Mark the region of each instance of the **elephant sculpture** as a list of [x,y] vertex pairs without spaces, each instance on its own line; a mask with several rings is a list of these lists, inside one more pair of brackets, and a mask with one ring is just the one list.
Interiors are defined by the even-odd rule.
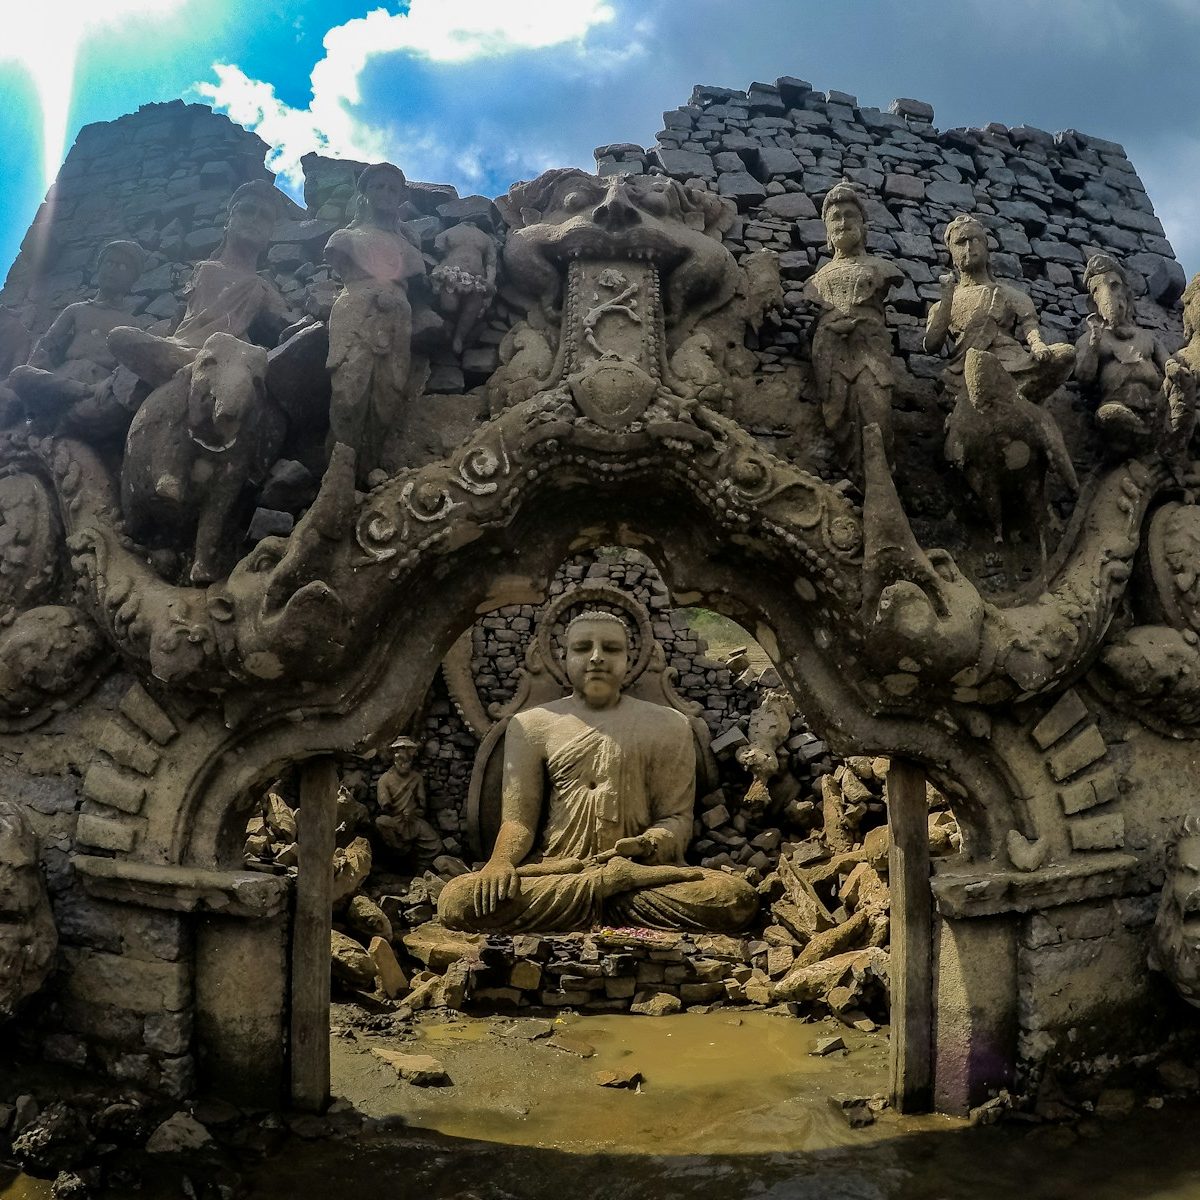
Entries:
[[152,541],[158,536],[195,537],[190,582],[198,586],[221,577],[224,552],[241,542],[234,525],[247,486],[260,483],[277,456],[286,432],[286,417],[266,392],[267,351],[223,332],[210,335],[192,360],[146,398],[128,431],[122,475],[122,505],[131,534]]

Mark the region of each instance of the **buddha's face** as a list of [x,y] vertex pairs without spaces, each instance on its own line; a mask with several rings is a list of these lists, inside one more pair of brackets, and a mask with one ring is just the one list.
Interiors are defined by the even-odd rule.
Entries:
[[954,229],[948,241],[948,246],[954,266],[961,272],[972,272],[986,267],[988,260],[988,251],[985,231],[975,223],[966,223]]
[[852,253],[861,248],[865,237],[865,233],[862,215],[857,204],[850,200],[837,200],[826,207],[824,221],[830,244],[834,250],[844,253]]
[[566,650],[566,669],[568,678],[576,694],[582,697],[589,706],[595,708],[611,707],[618,700],[629,663],[628,638],[622,625],[614,621],[585,619],[572,622],[568,631]]

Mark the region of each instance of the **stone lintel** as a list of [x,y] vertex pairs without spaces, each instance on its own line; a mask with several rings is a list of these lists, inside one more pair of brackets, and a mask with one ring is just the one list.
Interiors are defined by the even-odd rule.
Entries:
[[951,918],[979,917],[1011,913],[1019,913],[1091,899],[1128,894],[1146,889],[1139,875],[1140,862],[1135,855],[1126,853],[1096,853],[1066,864],[1046,867],[1035,872],[993,871],[984,864],[977,873],[944,872],[933,876],[931,884],[939,914]]
[[287,903],[288,883],[284,878],[251,871],[219,871],[193,867],[159,866],[96,856],[77,854],[71,859],[89,894],[101,899],[173,911],[214,913],[226,916],[262,919],[278,915]]

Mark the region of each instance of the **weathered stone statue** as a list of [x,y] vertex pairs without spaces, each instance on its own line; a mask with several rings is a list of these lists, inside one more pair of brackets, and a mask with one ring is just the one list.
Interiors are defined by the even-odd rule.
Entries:
[[1074,360],[1075,348],[1065,343],[1049,344],[1043,338],[1032,299],[1016,287],[996,281],[990,273],[986,230],[976,218],[960,213],[946,228],[944,239],[958,275],[949,274],[941,277],[941,299],[930,308],[924,345],[929,353],[938,353],[950,337],[954,344],[942,378],[946,392],[961,403],[966,391],[963,375],[967,351],[974,349],[994,354],[1027,399],[1036,402],[1046,398],[1068,379]]
[[3,798],[0,802],[0,1021],[9,1018],[21,1002],[38,991],[53,968],[57,941],[57,933],[45,884],[39,868],[36,840],[21,805]]
[[695,785],[695,754],[688,720],[673,709],[621,695],[629,660],[628,634],[622,619],[605,612],[585,612],[574,618],[566,629],[566,670],[573,694],[514,714],[505,735],[501,826],[490,859],[481,871],[451,880],[439,896],[438,917],[451,928],[483,930],[570,930],[610,924],[681,930],[732,932],[745,927],[757,911],[757,898],[751,886],[735,876],[682,865],[692,827]]
[[1167,350],[1153,333],[1136,325],[1133,295],[1121,264],[1109,254],[1092,255],[1083,274],[1093,311],[1087,317],[1087,328],[1076,344],[1075,375],[1084,386],[1094,392],[1097,400],[1096,423],[1116,453],[1134,453],[1149,448],[1160,438],[1165,421],[1166,399],[1163,390],[1168,360]]
[[1153,931],[1153,944],[1150,953],[1150,967],[1165,973],[1183,998],[1192,1005],[1200,1008],[1200,812],[1191,812],[1184,818],[1176,838],[1168,850],[1166,875]]
[[146,398],[128,430],[122,474],[122,507],[133,535],[153,540],[167,533],[192,540],[191,582],[202,585],[220,577],[240,538],[234,528],[238,504],[247,486],[263,481],[287,431],[285,417],[266,392],[267,351],[226,333],[211,334],[192,361]]
[[475,332],[495,291],[497,253],[493,236],[481,225],[487,218],[475,216],[466,218],[438,235],[433,246],[441,260],[431,273],[431,279],[438,291],[442,310],[454,318],[452,345],[455,354],[461,354]]
[[863,425],[874,422],[880,425],[889,461],[892,456],[891,398],[896,379],[891,337],[885,323],[884,302],[889,291],[905,278],[894,263],[866,254],[866,210],[858,191],[846,182],[831,189],[821,208],[834,259],[816,272],[806,287],[806,295],[822,308],[813,333],[812,358],[826,430],[832,434],[842,464],[857,475],[861,472]]
[[366,167],[358,180],[357,217],[348,227],[331,235],[324,254],[346,286],[333,305],[329,321],[329,352],[327,364],[332,376],[330,422],[332,441],[350,446],[356,453],[356,474],[361,485],[379,481],[371,475],[383,466],[387,439],[395,433],[411,367],[412,310],[407,290],[409,280],[424,276],[425,266],[421,253],[399,230],[399,212],[407,187],[403,171],[387,162]]
[[1200,378],[1200,275],[1196,275],[1184,291],[1182,299],[1184,308],[1184,331],[1189,340],[1166,364],[1166,377],[1164,388],[1167,410],[1167,425],[1166,452],[1168,459],[1177,464],[1187,460],[1189,447],[1197,422],[1197,382]]
[[963,472],[966,481],[980,501],[991,524],[996,542],[1002,542],[1010,528],[1023,525],[1030,539],[1038,542],[1041,561],[1045,560],[1046,477],[1052,468],[1075,495],[1079,490],[1078,481],[1060,430],[1051,413],[1024,397],[996,354],[969,348],[964,361],[965,391],[947,420],[946,460]]
[[750,772],[753,780],[742,802],[742,810],[756,816],[764,814],[772,799],[769,784],[781,773],[780,752],[789,734],[791,721],[796,711],[794,701],[788,692],[777,689],[766,691],[760,703],[750,715],[748,722],[748,741],[736,751],[736,761]]
[[420,863],[429,863],[442,851],[442,840],[426,818],[426,797],[424,781],[412,764],[419,744],[410,737],[400,737],[391,742],[392,766],[378,779],[376,796],[380,814],[375,823],[376,830],[386,846],[400,855],[415,855]]
[[224,238],[214,258],[197,264],[189,285],[184,317],[171,337],[166,338],[131,327],[116,327],[109,336],[109,347],[117,359],[153,387],[163,383],[194,358],[196,353],[213,334],[219,333],[270,347],[290,321],[285,302],[275,286],[257,273],[259,260],[268,247],[280,209],[280,195],[266,181],[253,181],[240,186],[231,197]]
[[144,269],[145,252],[132,241],[112,241],[101,250],[97,266],[97,293],[94,298],[68,305],[38,341],[25,365],[14,369],[8,383],[23,400],[27,413],[38,427],[52,427],[71,406],[98,406],[117,363],[106,341],[113,329],[130,324],[129,293]]

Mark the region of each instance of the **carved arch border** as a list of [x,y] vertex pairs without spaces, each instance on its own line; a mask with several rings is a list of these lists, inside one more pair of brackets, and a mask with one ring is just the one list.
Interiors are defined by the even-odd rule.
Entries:
[[[840,753],[898,753],[924,764],[935,780],[946,784],[975,856],[964,868],[974,877],[1003,874],[1009,881],[1000,891],[1011,894],[1011,871],[1004,860],[1012,837],[1053,848],[1054,871],[1100,869],[1119,846],[1119,795],[1103,764],[1104,744],[1073,691],[1050,705],[1052,716],[993,721],[988,737],[972,736],[950,713],[935,721],[872,714],[806,624],[792,572],[760,547],[743,546],[738,557],[714,562],[707,538],[719,531],[667,507],[648,513],[635,502],[614,513],[610,497],[579,497],[575,517],[566,503],[551,504],[507,530],[487,535],[446,557],[436,586],[392,608],[365,662],[315,692],[286,696],[266,714],[258,706],[227,701],[224,713],[157,698],[142,684],[133,685],[96,747],[101,752],[84,779],[85,802],[77,833],[77,845],[139,863],[227,870],[235,866],[227,823],[252,788],[278,766],[327,753],[360,754],[374,749],[406,724],[451,646],[477,616],[509,602],[544,598],[551,573],[565,555],[586,545],[623,543],[651,551],[671,586],[677,603],[702,604],[739,620],[765,643],[806,720]],[[1057,806],[1038,801],[1057,780],[1034,778],[1038,762],[1079,760],[1080,787]],[[1103,804],[1105,839],[1072,832],[1086,808]]]

